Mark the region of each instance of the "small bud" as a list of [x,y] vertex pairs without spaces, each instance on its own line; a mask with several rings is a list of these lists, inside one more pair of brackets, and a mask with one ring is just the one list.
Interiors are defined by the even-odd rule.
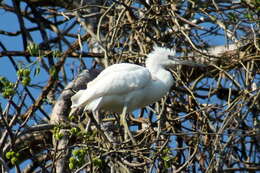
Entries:
[[75,164],[73,163],[69,163],[69,167],[70,169],[74,169],[75,168]]
[[6,156],[7,159],[11,159],[12,155],[13,154],[9,151],[10,152],[7,152],[5,156]]
[[11,162],[14,166],[18,161],[17,157],[12,157]]
[[22,84],[25,86],[29,85],[30,81],[31,81],[30,77],[24,77],[22,80]]
[[28,77],[30,74],[30,70],[28,69],[24,69],[22,72],[23,76]]

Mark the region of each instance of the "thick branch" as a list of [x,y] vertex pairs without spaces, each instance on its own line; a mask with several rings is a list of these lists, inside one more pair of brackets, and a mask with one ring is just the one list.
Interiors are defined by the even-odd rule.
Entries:
[[[103,54],[101,53],[84,52],[80,53],[74,52],[70,52],[68,55],[68,57],[77,58],[82,57],[86,57],[90,58],[88,57],[97,58],[103,58]],[[3,51],[1,52],[0,53],[0,57],[9,56],[31,56],[29,52],[27,51]],[[45,56],[50,54],[53,52],[51,51],[40,51],[40,55],[41,55]],[[35,56],[37,56],[36,54]]]

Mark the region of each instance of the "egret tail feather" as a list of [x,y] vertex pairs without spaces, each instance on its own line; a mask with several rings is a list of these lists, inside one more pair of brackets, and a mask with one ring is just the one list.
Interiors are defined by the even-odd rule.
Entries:
[[75,95],[74,94],[71,98],[72,103],[71,108],[75,108],[80,106],[86,103],[87,101],[88,103],[89,97],[88,90],[82,90],[78,91]]

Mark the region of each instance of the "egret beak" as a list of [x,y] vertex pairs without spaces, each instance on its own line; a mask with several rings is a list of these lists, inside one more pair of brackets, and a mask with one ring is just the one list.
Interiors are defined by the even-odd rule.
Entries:
[[168,58],[173,61],[173,64],[178,65],[182,65],[193,66],[197,67],[195,66],[206,67],[206,65],[194,62],[195,61],[189,60],[182,60],[175,56],[169,55],[168,54]]

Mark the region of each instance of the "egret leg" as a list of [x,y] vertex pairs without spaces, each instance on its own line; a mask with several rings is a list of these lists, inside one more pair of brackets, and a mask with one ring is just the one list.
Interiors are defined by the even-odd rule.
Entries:
[[98,111],[94,111],[92,112],[95,119],[98,124],[102,124],[100,123],[101,121],[101,117],[100,119],[99,112]]
[[89,130],[92,122],[90,118],[89,118],[85,129],[87,133]]
[[120,123],[123,125],[124,129],[124,140],[127,140],[128,137],[128,135],[133,143],[134,144],[136,144],[136,142],[132,135],[132,133],[130,131],[126,120],[127,106],[124,106],[122,113],[120,117]]

